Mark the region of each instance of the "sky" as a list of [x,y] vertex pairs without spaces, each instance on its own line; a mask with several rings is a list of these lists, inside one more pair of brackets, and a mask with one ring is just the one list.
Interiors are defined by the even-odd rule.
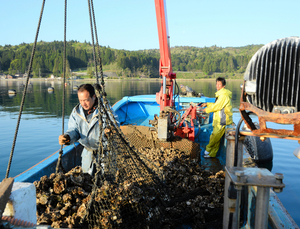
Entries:
[[[300,20],[300,0],[253,0],[249,1],[241,0],[166,0],[170,47],[179,46],[209,47],[215,45],[221,47],[237,47],[255,44],[266,44],[277,39],[293,36],[299,36]],[[159,47],[154,0],[94,0],[94,5],[98,38],[100,45],[116,49],[134,50],[155,49]],[[43,0],[0,0],[1,11],[0,16],[0,46],[34,42]],[[91,34],[87,0],[68,0],[67,5],[67,26],[66,40],[76,40],[80,42],[91,42]],[[38,41],[64,41],[64,0],[46,0]]]

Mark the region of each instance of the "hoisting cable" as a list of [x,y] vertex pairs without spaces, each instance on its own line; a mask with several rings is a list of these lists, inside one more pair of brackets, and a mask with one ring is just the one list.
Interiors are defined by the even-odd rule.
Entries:
[[[96,26],[95,16],[93,2],[92,0],[88,0],[89,14],[90,22],[91,36],[93,48],[93,54],[95,67],[96,79],[96,85],[95,92],[97,96],[98,102],[98,114],[99,118],[98,120],[100,132],[99,140],[98,153],[99,157],[97,158],[98,162],[97,164],[96,173],[99,173],[101,169],[100,162],[100,161],[104,156],[104,148],[102,140],[103,140],[104,132],[104,131],[106,127],[105,123],[106,124],[105,120],[102,120],[103,116],[102,113],[105,108],[101,107],[102,101],[103,99],[101,95],[104,95],[101,93],[102,94],[97,94],[97,92],[103,92],[104,86],[101,87],[102,90],[98,90],[101,88],[97,88],[97,85],[99,85],[98,68],[98,63],[97,58],[98,56],[100,73],[102,80],[103,80],[102,64],[101,59],[99,48],[98,48],[98,52],[96,55],[95,45],[95,41],[94,41],[96,38],[96,42],[97,46],[99,46],[97,35]],[[98,176],[96,176],[96,180],[95,182],[97,185],[98,181]]]
[[[100,67],[101,80],[102,80],[101,87],[97,78],[97,82],[95,86],[94,84],[96,96],[98,100],[99,127],[100,131],[99,142],[97,153],[98,154],[96,158],[97,162],[96,164],[97,168],[96,169],[96,173],[94,182],[96,188],[99,184],[99,179],[102,174],[101,171],[103,169],[101,165],[101,160],[106,156],[113,153],[112,143],[116,137],[112,138],[112,135],[105,136],[104,130],[107,128],[114,132],[120,139],[127,147],[127,152],[132,151],[138,154],[138,152],[130,143],[125,140],[126,138],[119,127],[109,103],[106,97],[106,93],[104,91],[104,84],[101,59],[98,40],[97,35],[95,17],[93,5],[93,0],[88,0],[89,4],[90,21],[92,38],[93,47],[94,53],[94,60],[96,64],[98,64],[96,60],[95,54],[95,50],[94,35],[95,33],[96,38],[99,63]],[[95,192],[92,192],[92,196],[87,204],[87,209],[89,209],[91,205],[94,198]],[[93,24],[91,17],[91,10],[93,15]],[[86,214],[84,218],[88,217]],[[94,28],[92,27],[94,22]],[[129,154],[130,158],[132,156]]]
[[[93,182],[94,183],[92,192],[91,196],[89,200],[86,204],[86,209],[92,209],[91,208],[94,203],[95,196],[97,193],[97,187],[101,186],[101,181],[105,180],[105,176],[109,176],[110,172],[106,174],[105,168],[114,170],[116,165],[114,161],[116,156],[121,153],[115,151],[121,150],[115,145],[118,138],[121,142],[118,144],[125,144],[127,153],[123,151],[121,152],[127,154],[127,157],[130,157],[132,162],[137,167],[134,157],[130,152],[137,154],[139,154],[130,143],[125,140],[126,139],[119,126],[115,118],[112,110],[106,96],[104,89],[104,82],[103,78],[102,65],[97,36],[95,17],[92,0],[88,0],[91,30],[92,38],[93,50],[95,66],[96,78],[97,82],[95,86],[94,84],[96,96],[98,100],[98,118],[99,130],[100,134],[98,144],[98,149],[94,153],[96,165],[96,169]],[[97,46],[98,50],[98,57],[100,68],[101,79],[102,81],[100,87],[97,70],[97,65],[94,38],[94,33],[96,37]],[[85,221],[92,223],[94,216],[87,210],[86,213],[81,220],[81,224]],[[104,131],[107,129],[110,129],[110,134],[106,135]],[[93,24],[91,15],[93,12],[93,16],[94,24],[95,28],[93,28]],[[104,201],[103,205],[106,205]],[[108,206],[104,207],[108,209]],[[95,32],[92,31],[95,29]]]
[[[95,65],[96,70],[95,70],[97,73],[97,67],[96,63],[98,63],[96,60],[95,46],[94,41],[94,36],[95,36],[97,48],[97,55],[99,62],[99,67],[101,79],[101,91],[100,90],[101,96],[103,98],[98,98],[98,100],[102,99],[104,104],[105,109],[109,110],[111,115],[112,115],[110,106],[108,100],[106,99],[105,86],[103,75],[102,61],[100,53],[100,49],[98,39],[96,24],[95,15],[94,9],[93,0],[88,0],[89,4],[89,11],[90,19],[91,31],[93,47]],[[98,74],[96,76],[97,81],[97,85],[100,85],[99,83]],[[100,112],[100,108],[98,107],[99,108],[99,112]],[[100,105],[100,100],[99,103]],[[94,34],[93,32],[94,30]]]
[[95,52],[94,36],[93,27],[93,23],[91,13],[91,4],[90,0],[88,0],[89,15],[90,19],[90,20],[91,36],[93,48],[94,66],[95,64],[95,75],[97,84],[99,84],[98,76],[97,67],[97,62]]
[[[95,91],[97,96],[98,102],[99,127],[100,131],[98,153],[98,159],[97,157],[98,162],[97,164],[96,173],[99,173],[101,169],[100,162],[100,161],[104,156],[105,152],[103,151],[109,151],[111,150],[109,142],[106,138],[107,147],[104,147],[103,142],[105,128],[107,128],[106,120],[109,119],[108,115],[104,121],[103,117],[103,112],[105,112],[107,102],[106,97],[105,99],[106,94],[104,91],[104,83],[103,76],[102,63],[99,46],[98,38],[97,33],[95,16],[94,9],[93,0],[88,0],[89,10],[90,24],[93,48],[94,61],[95,65],[96,79]],[[99,83],[98,70],[98,65],[99,63],[99,67],[101,79],[101,87]],[[96,53],[94,40],[96,40],[97,49],[97,53]],[[97,185],[98,181],[98,176],[96,176],[96,180],[95,182]],[[105,105],[102,108],[101,105],[104,102]],[[99,92],[98,94],[96,93]]]
[[[93,201],[94,198],[96,194],[96,189],[100,181],[101,171],[102,167],[101,165],[101,161],[104,157],[104,144],[103,146],[104,131],[106,127],[107,123],[103,119],[102,121],[103,117],[102,113],[104,113],[105,109],[102,105],[102,100],[100,92],[100,88],[97,69],[97,64],[95,48],[94,37],[94,32],[93,21],[94,20],[94,25],[95,23],[95,18],[92,20],[92,14],[91,10],[93,9],[93,4],[91,0],[88,0],[88,6],[90,22],[91,36],[93,48],[93,53],[95,69],[96,83],[96,85],[94,85],[95,89],[96,96],[98,101],[98,108],[97,106],[98,112],[99,136],[98,148],[94,155],[95,157],[96,162],[94,166],[96,166],[96,171],[94,175],[95,178],[93,188],[92,194],[90,199],[87,203],[86,207],[89,209],[91,208]],[[81,223],[85,221],[89,216],[89,212],[88,210],[81,220]],[[100,60],[100,53],[98,53],[98,56]],[[93,12],[93,18],[94,18],[94,11]],[[98,38],[97,40],[97,45],[98,43]],[[110,117],[106,117],[107,119]]]
[[45,0],[43,0],[38,25],[34,43],[31,55],[31,57],[28,70],[27,72],[27,76],[25,85],[21,102],[19,113],[19,115],[16,128],[13,142],[9,160],[5,178],[8,178],[10,170],[11,164],[15,146],[17,136],[20,122],[21,117],[25,100],[27,90],[29,81],[30,73],[31,73],[32,65],[36,47],[39,31],[42,17],[45,3]]
[[[98,63],[96,57],[95,45],[94,38],[94,27],[95,23],[94,12],[93,13],[93,18],[92,15],[92,10],[94,9],[92,0],[88,0],[88,6],[90,22],[91,36],[93,48],[93,55],[95,68],[96,84],[97,85],[99,85],[98,70],[97,72],[98,67]],[[97,96],[98,104],[98,114],[99,118],[98,119],[100,135],[99,138],[99,142],[98,153],[100,154],[100,158],[96,158],[99,160],[103,157],[104,153],[104,149],[102,141],[102,135],[104,131],[103,122],[102,118],[101,117],[102,112],[100,104],[102,103],[101,100],[101,96]],[[98,167],[96,172],[97,173],[101,168]],[[100,53],[98,53],[98,57],[100,58]],[[98,40],[96,37],[97,42],[98,44]],[[96,179],[96,184],[97,182],[97,177]],[[95,33],[96,34],[97,34],[96,30]],[[99,164],[101,163],[96,163]]]
[[[91,8],[92,12],[93,20],[95,35],[97,51],[97,55],[99,62],[99,68],[101,80],[101,86],[102,90],[101,91],[103,96],[106,96],[104,84],[105,84],[104,81],[103,75],[102,60],[100,53],[100,49],[98,40],[97,29],[96,25],[94,9],[93,0],[91,0]],[[97,83],[99,83],[98,80]]]
[[[65,0],[64,20],[64,47],[63,66],[63,95],[62,114],[62,134],[64,134],[64,125],[65,107],[65,84],[66,66],[66,24],[67,6],[67,0]],[[63,146],[62,144],[59,153],[59,155],[56,167],[56,174],[60,172],[58,171],[61,170],[64,174],[65,172],[65,171],[62,165]]]
[[[103,75],[102,61],[100,53],[100,49],[98,40],[96,24],[95,17],[93,2],[93,0],[88,0],[89,4],[89,11],[92,37],[93,41],[92,39],[93,44],[94,56],[95,63],[97,63],[96,60],[95,52],[94,35],[95,34],[96,43],[97,47],[97,56],[99,60],[99,67],[101,79],[101,92],[102,98],[104,105],[105,109],[109,110],[110,111],[110,115],[112,115],[111,109],[108,101],[106,98],[105,85]],[[98,74],[97,76],[97,83],[99,86]],[[92,13],[93,18],[93,22],[91,18],[91,13]],[[97,65],[96,67],[96,72],[97,70]],[[94,34],[93,32],[94,29]]]

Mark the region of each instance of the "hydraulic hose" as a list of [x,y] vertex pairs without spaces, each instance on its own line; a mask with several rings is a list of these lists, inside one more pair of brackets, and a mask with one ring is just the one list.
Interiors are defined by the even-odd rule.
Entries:
[[243,119],[241,118],[238,123],[236,128],[235,137],[235,147],[234,162],[234,166],[237,166],[238,156],[238,144],[239,130],[241,125],[243,121]]

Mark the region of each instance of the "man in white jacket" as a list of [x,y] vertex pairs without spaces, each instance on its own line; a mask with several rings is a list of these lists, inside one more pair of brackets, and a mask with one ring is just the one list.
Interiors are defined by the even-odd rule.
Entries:
[[69,145],[75,143],[77,140],[84,148],[82,154],[82,168],[83,172],[88,173],[92,175],[94,171],[94,157],[95,153],[99,146],[100,134],[102,134],[102,143],[104,152],[108,151],[107,150],[107,135],[110,130],[106,128],[105,120],[107,119],[105,112],[101,112],[101,115],[103,123],[103,133],[100,133],[99,119],[98,100],[96,96],[94,87],[90,84],[82,84],[78,89],[78,96],[79,104],[75,106],[70,116],[68,125],[68,129],[64,134],[59,136],[59,145]]

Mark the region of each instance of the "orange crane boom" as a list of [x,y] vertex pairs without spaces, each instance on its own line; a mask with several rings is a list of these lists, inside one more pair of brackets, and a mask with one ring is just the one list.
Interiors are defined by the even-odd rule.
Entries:
[[173,94],[174,88],[173,90],[174,84],[173,79],[176,79],[176,74],[172,72],[172,68],[170,50],[169,38],[167,24],[166,9],[165,0],[155,0],[155,4],[157,23],[160,51],[160,60],[159,73],[162,78],[162,83],[161,87],[160,92],[156,93],[156,101],[160,106],[160,110],[164,110],[164,107],[168,106],[173,107],[174,105]]

